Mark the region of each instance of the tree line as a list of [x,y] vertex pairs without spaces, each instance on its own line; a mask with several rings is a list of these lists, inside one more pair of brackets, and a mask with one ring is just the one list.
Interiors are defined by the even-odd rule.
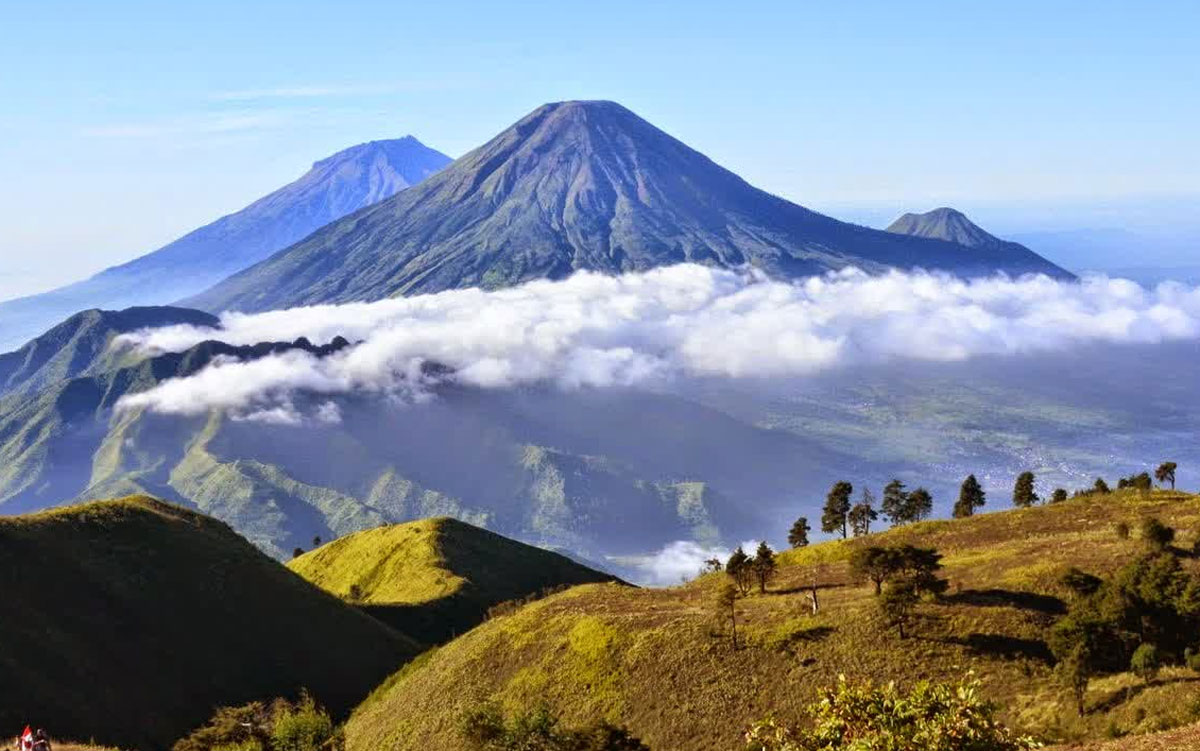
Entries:
[[[909,490],[901,480],[893,479],[884,488],[877,509],[875,497],[868,488],[864,488],[857,501],[853,500],[854,488],[850,481],[836,481],[827,493],[821,516],[821,531],[828,534],[837,534],[843,539],[869,534],[873,523],[882,516],[892,527],[926,520],[933,512],[933,496],[924,486]],[[972,516],[986,505],[987,494],[974,474],[969,474],[962,483],[952,510],[953,518],[964,518]],[[1162,486],[1169,485],[1174,491],[1177,462],[1167,461],[1155,468],[1153,481],[1148,471],[1120,478],[1117,484],[1119,490],[1134,489],[1146,492],[1152,489],[1155,480]],[[1036,491],[1036,477],[1032,471],[1024,471],[1017,476],[1012,493],[1012,505],[1018,508],[1028,508],[1043,501]],[[1055,488],[1047,500],[1052,504],[1072,498],[1112,492],[1105,479],[1097,477],[1092,486],[1069,493],[1065,488]],[[812,528],[807,517],[801,516],[795,521],[788,532],[788,543],[793,549],[809,545]]]

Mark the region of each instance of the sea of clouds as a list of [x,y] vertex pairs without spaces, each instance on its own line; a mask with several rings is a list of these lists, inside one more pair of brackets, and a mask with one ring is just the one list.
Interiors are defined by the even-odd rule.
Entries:
[[[1170,282],[1148,290],[1130,281],[1098,277],[1067,283],[1042,276],[965,280],[942,274],[899,271],[872,276],[853,269],[793,282],[773,281],[754,271],[729,271],[687,264],[615,277],[583,272],[561,281],[537,281],[501,291],[462,290],[375,302],[305,307],[257,314],[225,314],[218,329],[176,325],[123,335],[118,343],[148,352],[181,351],[210,338],[236,345],[307,338],[318,345],[342,335],[355,345],[322,359],[297,350],[246,362],[219,360],[193,376],[169,380],[149,391],[125,397],[119,405],[175,414],[198,414],[217,408],[241,418],[285,422],[337,419],[337,410],[329,396],[371,392],[403,400],[428,399],[442,380],[482,389],[551,382],[565,389],[639,384],[682,376],[745,378],[802,376],[834,368],[901,358],[946,361],[985,355],[1061,350],[1082,343],[1147,343],[1200,337],[1200,288]],[[295,407],[299,395],[317,406],[308,412]]]

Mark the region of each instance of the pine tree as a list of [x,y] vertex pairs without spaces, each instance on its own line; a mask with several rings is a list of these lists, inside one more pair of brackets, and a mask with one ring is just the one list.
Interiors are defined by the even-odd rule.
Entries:
[[878,513],[874,507],[874,498],[869,489],[864,488],[859,502],[852,507],[848,515],[848,520],[852,531],[855,536],[861,536],[869,533],[871,523],[878,518]]
[[788,535],[788,543],[793,548],[799,548],[807,546],[809,543],[808,535],[811,530],[809,523],[806,517],[799,517],[793,524]]
[[848,535],[848,514],[851,508],[851,495],[854,489],[849,482],[839,481],[834,484],[828,493],[822,516],[822,531],[829,533],[834,532],[840,532],[844,540]]
[[906,519],[908,498],[904,483],[898,479],[894,479],[885,486],[881,503],[881,510],[884,515],[893,526],[904,523]]
[[905,520],[909,522],[917,522],[929,517],[933,509],[933,499],[931,493],[923,487],[918,487],[907,494],[905,506]]
[[725,566],[725,570],[735,584],[739,592],[744,595],[748,593],[752,582],[751,560],[742,547],[738,546],[728,560]]
[[964,481],[961,487],[959,497],[953,509],[953,517],[962,518],[972,516],[977,508],[982,507],[985,503],[985,493],[975,477],[972,473]]
[[1013,497],[1013,502],[1014,506],[1022,508],[1027,508],[1032,506],[1038,502],[1039,498],[1035,491],[1035,477],[1033,472],[1029,471],[1025,471],[1018,476],[1014,486]]
[[777,567],[774,552],[765,541],[761,541],[757,549],[755,556],[751,563],[753,571],[759,585],[760,593],[765,594],[768,581],[776,574]]

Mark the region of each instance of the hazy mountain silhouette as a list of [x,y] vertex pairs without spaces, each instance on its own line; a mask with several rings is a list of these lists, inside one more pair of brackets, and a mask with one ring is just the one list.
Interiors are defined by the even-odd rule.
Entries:
[[564,102],[544,105],[422,184],[323,228],[302,241],[183,303],[201,309],[257,311],[305,304],[373,300],[391,296],[474,286],[499,287],[539,278],[560,278],[583,268],[614,274],[688,261],[721,266],[751,264],[779,277],[806,275],[853,265],[875,272],[890,267],[940,268],[967,274],[1037,271],[1067,277],[1066,272],[1030,251],[960,246],[842,223],[762,191],[613,102]]
[[887,232],[908,236],[939,240],[964,246],[970,248],[990,251],[1002,257],[1007,254],[1014,258],[1024,258],[1034,253],[1030,249],[1018,243],[1004,240],[994,236],[975,224],[960,211],[947,207],[941,207],[922,214],[907,213],[898,218],[887,228]]
[[429,176],[450,162],[449,158],[409,136],[400,139],[369,142],[347,149],[315,163],[304,176],[240,210],[192,232],[158,250],[74,284],[40,294],[0,303],[0,350],[13,348],[70,314],[86,308],[115,308],[166,303],[193,294],[301,239],[322,226],[349,213],[389,197]]

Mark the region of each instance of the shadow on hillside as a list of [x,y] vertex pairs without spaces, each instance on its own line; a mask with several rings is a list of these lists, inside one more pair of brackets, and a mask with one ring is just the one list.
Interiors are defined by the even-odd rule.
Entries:
[[1046,643],[1040,640],[1026,639],[1004,635],[974,632],[965,637],[950,636],[944,639],[945,642],[962,645],[974,653],[981,656],[998,657],[1004,659],[1028,659],[1040,661],[1047,665],[1054,665],[1053,655]]
[[[812,587],[808,585],[799,585],[795,586],[768,590],[767,595],[789,595],[805,593],[811,591]],[[842,583],[828,583],[824,584],[818,584],[816,588],[819,592],[827,590],[844,588],[846,585]]]
[[[810,644],[822,641],[829,637],[836,631],[835,627],[823,625],[797,631],[790,634],[784,639],[775,644],[775,648],[781,651],[792,652],[794,648],[803,644]],[[807,662],[803,664],[811,664]]]
[[1086,710],[1089,714],[1095,712],[1106,712],[1119,706],[1133,699],[1151,687],[1166,685],[1200,682],[1200,677],[1178,677],[1167,679],[1157,679],[1152,683],[1141,683],[1131,686],[1124,686],[1107,698],[1091,706]]
[[941,601],[952,604],[963,604],[981,607],[1010,607],[1038,612],[1049,615],[1059,615],[1067,613],[1067,604],[1062,600],[1053,596],[1021,591],[998,589],[975,590],[971,589],[943,596]]

